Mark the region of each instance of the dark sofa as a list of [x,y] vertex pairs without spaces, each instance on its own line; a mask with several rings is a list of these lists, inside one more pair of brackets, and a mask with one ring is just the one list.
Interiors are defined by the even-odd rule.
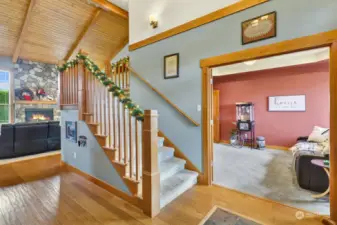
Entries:
[[329,185],[329,181],[328,177],[323,168],[317,166],[312,164],[311,161],[313,159],[329,159],[329,157],[328,156],[324,157],[309,155],[304,155],[297,157],[295,162],[296,172],[298,183],[301,188],[317,192],[323,192],[328,189]]
[[[295,167],[297,179],[299,186],[304,189],[317,192],[323,192],[327,190],[329,186],[329,179],[326,173],[323,168],[317,166],[312,164],[310,160],[317,159],[329,160],[329,155],[321,156],[314,155],[310,155],[302,154],[304,155],[300,155],[295,158]],[[300,142],[307,141],[307,137],[301,137],[296,141]]]
[[60,149],[60,127],[58,121],[49,121],[51,122],[28,123],[8,124],[2,125],[1,129],[0,144],[0,159],[11,158],[29,155],[51,151]]

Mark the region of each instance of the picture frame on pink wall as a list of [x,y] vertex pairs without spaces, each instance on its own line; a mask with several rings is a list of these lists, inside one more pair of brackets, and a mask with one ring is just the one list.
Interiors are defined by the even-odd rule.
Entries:
[[268,111],[271,112],[305,112],[306,110],[306,96],[304,95],[289,95],[287,96],[269,96],[268,99]]

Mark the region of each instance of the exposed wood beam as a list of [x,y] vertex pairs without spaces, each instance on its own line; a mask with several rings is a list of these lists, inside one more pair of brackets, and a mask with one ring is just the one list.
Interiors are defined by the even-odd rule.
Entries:
[[66,56],[64,59],[64,61],[68,61],[71,56],[76,49],[79,45],[81,41],[91,27],[95,24],[98,19],[101,12],[101,9],[96,9],[91,18],[85,25],[84,28],[76,40],[71,47]]
[[23,43],[25,34],[27,30],[28,26],[32,16],[32,12],[34,7],[36,3],[36,0],[31,0],[28,8],[26,14],[24,21],[24,23],[21,29],[20,35],[18,40],[16,46],[15,50],[13,54],[12,61],[14,63],[16,63]]
[[117,6],[106,0],[91,0],[92,3],[101,8],[109,12],[113,13],[126,19],[128,19],[128,12],[125,10]]
[[109,64],[110,64],[111,60],[126,46],[129,42],[129,37],[126,37],[120,44],[111,54],[107,60],[106,63]]

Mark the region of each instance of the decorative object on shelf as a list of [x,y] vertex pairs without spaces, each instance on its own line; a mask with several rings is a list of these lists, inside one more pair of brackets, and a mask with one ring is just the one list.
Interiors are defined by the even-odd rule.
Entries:
[[78,145],[80,147],[86,147],[87,145],[87,137],[83,135],[81,135],[79,136]]
[[272,96],[268,97],[268,111],[271,112],[280,112],[284,111],[293,112],[305,112],[306,110],[306,96],[304,95],[293,95],[289,96]]
[[39,87],[39,89],[38,87],[36,91],[36,95],[40,100],[43,99],[46,95],[45,90],[44,89]]
[[154,29],[158,27],[158,21],[154,15],[150,15],[149,18],[150,24],[152,27]]
[[19,89],[15,89],[15,97],[20,100],[31,101],[34,99],[34,95],[33,91],[28,88],[17,88]]
[[77,122],[71,121],[66,121],[65,123],[66,135],[66,139],[72,142],[77,143]]
[[[125,104],[125,106],[129,111],[132,116],[136,117],[137,120],[142,121],[144,120],[144,114],[143,110],[139,108],[139,105],[137,105],[128,97],[126,95],[124,91],[114,83],[110,77],[108,77],[106,73],[100,70],[98,66],[87,56],[80,53],[76,55],[76,59],[69,61],[58,68],[59,72],[63,72],[69,68],[77,64],[82,60],[85,66],[104,86],[109,87],[108,91],[113,93],[113,97],[118,97],[119,101]],[[112,64],[112,69],[119,66],[125,66],[129,61],[129,57],[119,60],[116,64]]]
[[179,53],[174,54],[168,55],[164,57],[164,79],[178,78],[179,76]]
[[277,33],[276,20],[277,19],[276,12],[272,12],[267,14],[242,22],[241,26],[242,34],[242,45],[246,44],[275,37]]

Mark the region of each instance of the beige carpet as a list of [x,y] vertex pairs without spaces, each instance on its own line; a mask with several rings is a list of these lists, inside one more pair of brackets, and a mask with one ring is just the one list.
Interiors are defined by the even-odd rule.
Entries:
[[246,147],[239,149],[223,144],[214,144],[214,183],[225,187],[246,193],[280,202],[284,204],[303,209],[323,215],[329,215],[329,202],[328,198],[318,199],[311,198],[311,192],[300,188],[297,183],[295,174],[292,167],[293,156],[291,152],[279,150],[252,150]]

